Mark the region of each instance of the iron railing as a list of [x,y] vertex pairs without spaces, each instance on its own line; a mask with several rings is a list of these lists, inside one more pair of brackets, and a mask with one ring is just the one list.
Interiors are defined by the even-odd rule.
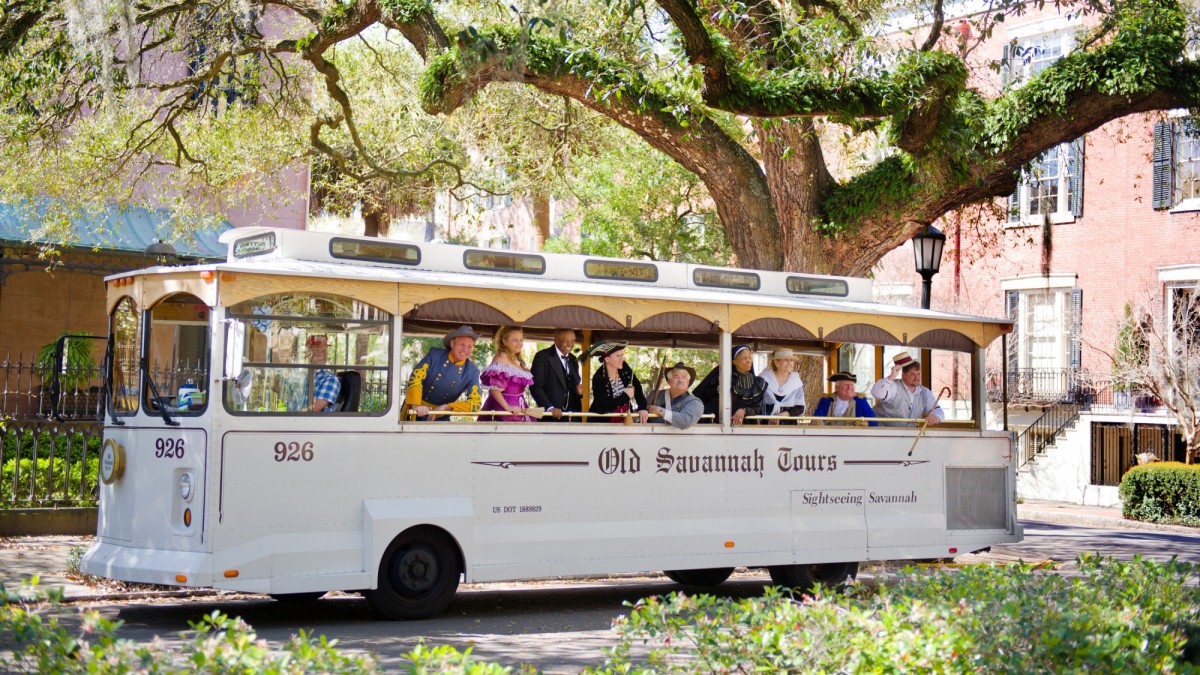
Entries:
[[95,505],[97,501],[99,456],[103,427],[101,423],[88,421],[6,420],[0,426],[0,508],[33,508]]
[[103,391],[103,374],[100,366],[66,367],[60,374],[59,383],[60,391],[56,407],[52,396],[53,374],[33,361],[26,361],[19,357],[15,359],[7,358],[0,362],[0,416],[20,420],[48,419],[54,417],[65,420],[100,420],[104,411]]
[[1028,368],[1003,371],[991,367],[987,371],[988,401],[999,402],[1002,397],[1002,385],[1007,379],[1008,391],[1008,399],[1010,403],[1028,403],[1032,404],[1056,402],[1078,390],[1083,386],[1084,370],[1068,368]]
[[1046,448],[1054,444],[1058,436],[1075,425],[1081,412],[1088,408],[1089,403],[1081,401],[1073,394],[1051,405],[1029,426],[1017,435],[1016,442],[1022,466],[1045,452]]

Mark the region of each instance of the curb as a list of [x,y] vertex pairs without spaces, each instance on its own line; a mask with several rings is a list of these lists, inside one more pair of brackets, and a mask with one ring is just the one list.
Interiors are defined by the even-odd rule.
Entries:
[[1036,508],[1022,508],[1019,504],[1018,509],[1018,519],[1067,524],[1081,525],[1114,529],[1153,531],[1185,534],[1200,535],[1200,529],[1186,526],[1155,523],[1091,514],[1072,513],[1063,510]]
[[71,604],[91,602],[106,602],[130,600],[187,598],[198,597],[208,597],[222,595],[222,591],[211,589],[190,589],[175,591],[139,591],[70,595],[64,595],[61,604]]

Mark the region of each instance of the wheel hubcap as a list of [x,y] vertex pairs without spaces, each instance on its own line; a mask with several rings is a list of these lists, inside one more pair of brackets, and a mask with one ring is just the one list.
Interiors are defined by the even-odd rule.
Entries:
[[437,578],[438,564],[435,556],[428,550],[421,548],[412,548],[397,556],[397,562],[393,569],[393,585],[409,594],[417,594],[427,591],[433,587]]

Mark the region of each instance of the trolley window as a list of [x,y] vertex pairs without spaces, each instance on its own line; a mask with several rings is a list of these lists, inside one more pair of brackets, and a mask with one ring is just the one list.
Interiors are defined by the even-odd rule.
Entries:
[[111,408],[114,415],[131,415],[137,412],[139,406],[140,390],[139,362],[141,338],[141,318],[132,298],[125,297],[118,302],[110,318],[110,335],[113,342],[111,361],[109,365],[112,391]]
[[392,316],[382,310],[347,297],[310,293],[286,293],[264,296],[244,302],[230,309],[227,332],[225,406],[232,414],[385,413],[389,407],[390,341]]

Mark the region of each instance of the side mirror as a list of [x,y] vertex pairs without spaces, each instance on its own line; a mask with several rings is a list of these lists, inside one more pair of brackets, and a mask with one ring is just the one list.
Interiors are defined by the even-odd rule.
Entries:
[[241,320],[231,320],[227,325],[225,347],[224,372],[224,378],[228,380],[235,380],[241,375],[243,368],[243,359],[246,335],[246,325]]

